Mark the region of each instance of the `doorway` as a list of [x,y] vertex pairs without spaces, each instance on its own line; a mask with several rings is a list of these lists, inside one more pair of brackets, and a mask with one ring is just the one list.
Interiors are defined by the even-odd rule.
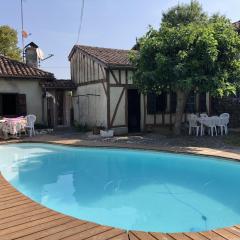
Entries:
[[140,132],[140,96],[139,92],[135,89],[128,89],[128,130],[130,133],[133,132]]
[[60,126],[64,125],[64,92],[62,91],[56,91],[56,106],[57,110],[56,108],[57,125]]
[[1,94],[1,115],[5,116],[6,117],[13,117],[17,116],[17,94],[13,94],[9,93],[10,94]]

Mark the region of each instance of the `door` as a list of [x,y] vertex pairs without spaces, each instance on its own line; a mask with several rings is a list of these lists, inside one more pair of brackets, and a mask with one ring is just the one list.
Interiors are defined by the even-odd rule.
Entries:
[[140,130],[140,95],[136,89],[128,89],[128,131],[131,132],[139,132]]
[[47,100],[47,123],[49,128],[53,128],[54,126],[54,102],[52,97],[48,97]]
[[64,125],[64,92],[62,91],[56,91],[56,106],[57,124],[59,126]]

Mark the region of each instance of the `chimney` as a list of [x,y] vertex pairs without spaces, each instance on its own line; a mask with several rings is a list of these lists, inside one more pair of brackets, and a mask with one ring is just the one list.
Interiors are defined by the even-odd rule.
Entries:
[[38,68],[38,59],[39,61],[37,52],[38,46],[34,43],[32,42],[27,45],[26,44],[25,50],[25,54],[26,64],[32,67]]

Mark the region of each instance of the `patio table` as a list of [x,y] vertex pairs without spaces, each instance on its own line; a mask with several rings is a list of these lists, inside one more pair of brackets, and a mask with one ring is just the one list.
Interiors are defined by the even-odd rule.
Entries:
[[[205,124],[209,121],[208,120],[212,118],[212,117],[198,117],[197,120],[200,124],[200,132],[201,130],[200,135],[203,136],[204,132],[204,125],[207,126],[209,125]],[[220,117],[217,116],[213,116],[213,117],[218,118]]]
[[25,126],[26,128],[27,123],[26,119],[23,117],[20,117],[16,118],[5,118],[1,120],[0,121],[0,126],[1,134],[4,138],[8,138],[9,134],[13,135],[11,136],[16,136],[22,132],[20,131],[25,131]]

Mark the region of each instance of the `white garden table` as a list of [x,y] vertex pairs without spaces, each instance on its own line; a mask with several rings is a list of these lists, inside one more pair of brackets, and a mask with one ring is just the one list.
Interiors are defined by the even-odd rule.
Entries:
[[17,137],[18,133],[20,135],[22,131],[25,131],[25,126],[26,128],[27,123],[26,119],[23,117],[20,117],[16,118],[5,118],[1,120],[0,121],[0,126],[1,134],[4,138],[8,138],[10,134],[11,135],[14,137]]

